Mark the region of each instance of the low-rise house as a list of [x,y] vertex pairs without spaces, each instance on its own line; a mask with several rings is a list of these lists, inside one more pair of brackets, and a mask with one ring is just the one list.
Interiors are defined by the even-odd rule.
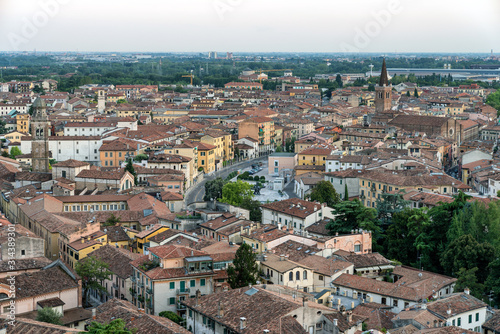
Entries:
[[120,318],[126,323],[126,328],[132,331],[137,331],[137,333],[173,334],[189,334],[191,333],[180,325],[167,318],[149,314],[145,314],[143,310],[139,309],[131,303],[127,301],[116,299],[112,299],[99,306],[95,310],[95,317],[91,320],[98,323],[105,324],[111,322],[112,320]]
[[[187,317],[187,329],[196,333],[208,332],[217,334],[232,333],[242,334],[247,333],[263,333],[276,334],[280,333],[295,334],[301,334],[310,333],[314,334],[336,332],[333,326],[337,327],[333,323],[336,319],[330,319],[330,332],[323,328],[328,315],[333,314],[337,317],[335,310],[311,301],[306,301],[309,295],[281,286],[263,285],[231,290],[206,296],[197,295],[195,298],[186,300],[182,304],[188,308]],[[341,332],[351,334],[361,328],[361,322],[357,323],[349,323]],[[351,332],[350,327],[354,327]]]
[[79,190],[87,189],[89,191],[93,191],[96,189],[102,191],[110,189],[125,190],[132,188],[135,184],[133,175],[129,172],[123,169],[114,171],[92,170],[83,170],[75,177],[76,189]]
[[447,326],[455,326],[472,331],[482,333],[482,326],[486,320],[487,316],[487,309],[488,305],[480,300],[471,295],[467,288],[464,293],[456,293],[438,300],[431,302],[427,305],[427,309],[432,313],[445,321]]
[[436,298],[449,296],[453,291],[456,279],[442,275],[403,266],[396,266],[390,276],[393,280],[393,283],[350,274],[342,274],[331,283],[336,294],[357,300],[360,299],[385,305],[390,306],[392,312],[399,313],[404,309],[415,305],[426,299]]
[[332,211],[333,209],[323,204],[303,200],[296,198],[261,205],[262,211],[262,223],[267,224],[280,225],[293,230],[296,234],[305,234],[305,228],[325,218],[334,218]]
[[105,294],[99,291],[91,291],[91,295],[97,300],[104,302],[112,298],[116,298],[124,300],[131,300],[131,291],[132,285],[131,278],[134,274],[133,269],[129,263],[141,257],[141,254],[133,253],[123,248],[117,247],[110,245],[106,245],[90,253],[89,256],[95,257],[108,264],[108,270],[112,272],[110,278],[103,281],[101,284],[106,290]]
[[314,277],[312,268],[303,264],[289,260],[285,255],[276,255],[271,253],[263,255],[263,259],[260,264],[261,277],[267,282],[271,284],[284,285],[282,286],[290,287],[307,292],[314,292]]
[[213,270],[213,259],[204,252],[199,251],[183,246],[165,245],[149,248],[149,256],[144,256],[132,262],[134,270],[132,292],[134,305],[145,309],[148,314],[157,314],[162,311],[168,310],[182,315],[186,313],[186,307],[179,303],[195,296],[195,291],[199,291],[203,294],[213,294],[213,278],[216,274]]
[[[63,324],[71,328],[76,328],[83,330],[85,320],[89,319],[91,315],[90,311],[83,309],[82,304],[82,289],[81,280],[73,271],[63,264],[60,260],[56,260],[39,271],[35,272],[22,274],[15,277],[16,292],[14,296],[0,300],[0,311],[2,315],[9,314],[11,311],[10,306],[11,302],[15,302],[14,314],[18,317],[22,317],[35,319],[38,310],[44,307],[50,307],[64,314],[61,320]],[[0,280],[0,293],[4,293],[10,296],[9,289],[10,285],[8,277]]]

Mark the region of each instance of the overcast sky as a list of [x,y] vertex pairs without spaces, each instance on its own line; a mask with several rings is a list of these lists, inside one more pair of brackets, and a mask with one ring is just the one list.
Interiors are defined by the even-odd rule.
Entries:
[[94,0],[0,0],[0,51],[23,50],[54,51],[122,51],[157,52],[185,51],[282,52],[340,52],[344,51],[361,52],[488,52],[492,49],[500,55],[500,0],[490,0],[286,0]]

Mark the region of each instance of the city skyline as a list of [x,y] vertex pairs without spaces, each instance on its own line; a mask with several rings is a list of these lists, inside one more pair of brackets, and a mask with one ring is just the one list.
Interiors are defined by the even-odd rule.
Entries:
[[481,11],[469,10],[470,2],[443,0],[437,3],[426,0],[415,3],[399,0],[377,1],[362,0],[347,2],[317,0],[311,5],[298,0],[265,2],[260,0],[250,2],[237,0],[194,0],[169,4],[153,0],[142,2],[127,0],[119,3],[110,1],[104,3],[93,0],[84,3],[68,0],[46,0],[42,1],[26,0],[22,4],[11,0],[0,2],[0,51],[76,51],[99,52],[198,52],[212,50],[239,52],[294,52],[417,53],[486,53],[500,49],[500,42],[494,33],[500,30],[500,3],[493,0],[481,1]]

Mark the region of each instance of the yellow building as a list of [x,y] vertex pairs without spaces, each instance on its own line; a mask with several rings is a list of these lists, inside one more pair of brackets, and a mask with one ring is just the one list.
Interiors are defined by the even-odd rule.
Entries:
[[464,190],[468,187],[461,182],[445,174],[426,174],[422,171],[406,170],[408,171],[374,170],[362,171],[358,176],[359,180],[359,197],[361,201],[365,206],[374,208],[378,199],[380,201],[382,193],[414,190],[425,191],[433,193],[453,195],[458,192],[459,189]]
[[142,144],[135,141],[130,140],[123,138],[118,138],[111,141],[105,141],[102,145],[99,150],[100,154],[100,160],[101,166],[108,167],[119,167],[122,163],[127,161],[129,158],[132,159],[137,155],[143,153],[145,148],[146,148],[146,144]]
[[31,118],[29,114],[17,114],[16,117],[16,128],[17,132],[25,133],[29,133],[30,125],[30,120]]
[[215,160],[225,161],[232,160],[234,157],[232,138],[231,134],[221,131],[214,130],[210,130],[202,133],[195,133],[190,135],[189,139],[193,141],[199,141],[199,142],[215,146],[214,150],[215,152]]
[[304,150],[298,154],[298,165],[326,165],[326,157],[332,154],[334,150],[330,147],[325,145],[314,145]]
[[98,231],[90,236],[82,238],[67,245],[67,261],[70,266],[74,268],[77,262],[86,257],[93,251],[101,247],[105,244],[107,244],[107,236],[103,231]]
[[13,132],[3,135],[5,136],[3,137],[11,142],[21,142],[21,138],[27,136],[29,136],[28,132],[13,131]]
[[215,171],[215,162],[216,158],[215,154],[216,146],[200,142],[198,145],[198,170],[203,169],[204,173],[209,173]]
[[147,230],[145,230],[139,233],[135,236],[136,247],[133,251],[137,253],[142,253],[149,248],[149,240],[156,235],[165,231],[169,230],[169,228],[163,225],[157,224],[151,228]]
[[106,94],[106,102],[111,103],[115,103],[119,100],[125,100],[126,98],[126,94],[122,92],[118,92],[120,93],[110,93]]
[[446,114],[449,115],[458,115],[463,113],[464,111],[464,104],[460,103],[452,103],[446,107]]

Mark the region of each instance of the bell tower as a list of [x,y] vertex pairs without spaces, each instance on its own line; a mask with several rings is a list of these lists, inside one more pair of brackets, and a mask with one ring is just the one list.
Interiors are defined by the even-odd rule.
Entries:
[[392,104],[392,85],[389,84],[388,75],[387,71],[385,58],[384,58],[381,72],[379,84],[375,88],[375,108],[376,114],[387,110],[391,110]]
[[31,124],[31,132],[32,140],[31,144],[32,164],[32,172],[49,173],[49,154],[48,139],[50,135],[50,123],[47,116],[45,103],[41,98],[37,98],[33,104],[33,112]]

